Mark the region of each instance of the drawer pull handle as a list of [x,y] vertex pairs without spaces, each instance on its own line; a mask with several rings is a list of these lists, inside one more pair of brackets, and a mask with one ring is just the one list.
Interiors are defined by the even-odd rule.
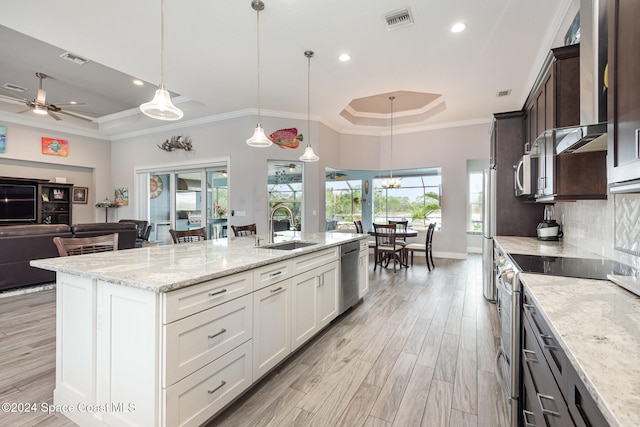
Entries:
[[210,292],[209,295],[211,297],[222,294],[227,292],[227,290],[226,289],[222,289],[222,290],[214,292]]
[[268,276],[272,277],[282,274],[282,271],[277,271],[279,272],[272,273]]
[[553,341],[553,336],[548,335],[544,334],[540,334],[540,337],[542,341],[543,345],[543,347],[550,350],[554,350],[557,349],[557,346],[549,344],[546,344],[545,340],[548,340]]
[[212,335],[208,335],[208,338],[214,338],[226,332],[227,330],[223,328],[221,331]]
[[284,288],[281,287],[279,287],[270,291],[271,293],[275,293],[280,291]]
[[546,399],[548,400],[555,401],[554,397],[537,393],[537,398],[538,402],[543,414],[551,415],[560,417],[562,415],[558,412],[557,412],[544,408],[543,404],[542,399]]
[[533,311],[534,310],[534,306],[531,304],[524,303],[523,306],[526,309],[530,311]]
[[[529,362],[538,363],[539,361],[537,358],[537,353],[536,355],[535,351],[524,349],[523,350],[523,357],[526,362],[529,363]],[[535,356],[532,358],[529,356],[531,355]]]
[[533,414],[532,412],[525,410],[523,410],[523,415],[524,427],[537,427],[536,424],[533,423],[529,421],[528,417],[532,417],[535,422],[534,412]]
[[212,390],[208,390],[209,395],[210,394],[213,394],[221,388],[226,385],[226,383],[225,381],[221,381],[220,385],[218,386]]

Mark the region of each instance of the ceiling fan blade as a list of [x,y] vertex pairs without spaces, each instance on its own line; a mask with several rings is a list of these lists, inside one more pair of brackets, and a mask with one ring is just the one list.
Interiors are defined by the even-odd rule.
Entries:
[[57,121],[63,120],[53,112],[52,111],[48,111],[48,115],[50,116]]
[[0,94],[0,101],[13,104],[20,105],[24,105],[29,102],[28,101],[27,99],[13,97],[11,96],[7,96]]
[[16,114],[20,114],[31,111],[33,110],[30,108],[26,108],[28,109],[22,110],[16,113]]
[[71,112],[62,110],[60,110],[56,113],[64,114],[68,116],[73,117],[87,121],[91,122],[94,120],[93,119],[79,114],[75,114]]
[[55,105],[59,107],[72,107],[88,105],[85,103],[56,103]]
[[38,90],[37,99],[38,103],[45,105],[46,103],[46,91],[42,89],[40,89]]
[[67,108],[63,109],[68,112],[77,114],[81,115],[86,116],[97,118],[103,116],[100,114],[83,110],[68,110]]

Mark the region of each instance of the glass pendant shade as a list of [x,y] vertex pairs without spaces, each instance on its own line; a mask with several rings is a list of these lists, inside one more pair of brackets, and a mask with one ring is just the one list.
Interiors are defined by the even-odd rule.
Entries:
[[[314,55],[314,51],[305,51],[304,54],[308,61],[308,93],[307,130],[308,134],[307,137],[310,138],[310,75],[310,63],[311,59]],[[303,155],[299,157],[299,160],[306,162],[315,162],[319,161],[319,157],[314,153],[310,143],[307,143],[305,151]]]
[[246,140],[246,142],[249,146],[254,147],[261,148],[268,147],[272,145],[272,141],[267,138],[262,127],[260,123],[258,123],[255,129],[254,133],[252,137]]
[[169,121],[178,120],[182,118],[184,114],[181,110],[174,106],[171,100],[169,92],[162,86],[156,90],[154,98],[149,102],[140,105],[140,109],[145,115],[154,119]]
[[299,161],[300,160],[304,162],[314,162],[319,161],[319,157],[314,153],[312,147],[308,144],[303,155],[299,157]]
[[153,99],[149,102],[141,104],[139,107],[142,113],[151,118],[166,121],[172,121],[181,119],[184,114],[181,110],[174,106],[171,100],[169,92],[165,89],[164,80],[164,24],[165,2],[162,0],[161,3],[161,83],[159,87],[156,91]]

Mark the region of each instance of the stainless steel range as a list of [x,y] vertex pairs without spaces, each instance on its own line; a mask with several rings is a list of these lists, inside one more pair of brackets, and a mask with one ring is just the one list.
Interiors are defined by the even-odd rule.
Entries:
[[495,278],[497,293],[496,302],[500,323],[500,345],[496,357],[496,374],[499,382],[508,400],[508,414],[511,427],[518,427],[519,423],[520,372],[520,358],[521,336],[520,326],[521,294],[520,270],[507,254],[503,252],[497,244],[495,250],[496,280]]

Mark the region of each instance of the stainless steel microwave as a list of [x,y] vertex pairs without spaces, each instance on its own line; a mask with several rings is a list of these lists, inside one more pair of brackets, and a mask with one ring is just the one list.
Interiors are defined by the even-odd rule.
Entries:
[[514,188],[516,197],[525,196],[534,197],[536,190],[535,186],[536,182],[537,168],[535,160],[530,154],[524,154],[515,166],[513,166],[514,170]]

